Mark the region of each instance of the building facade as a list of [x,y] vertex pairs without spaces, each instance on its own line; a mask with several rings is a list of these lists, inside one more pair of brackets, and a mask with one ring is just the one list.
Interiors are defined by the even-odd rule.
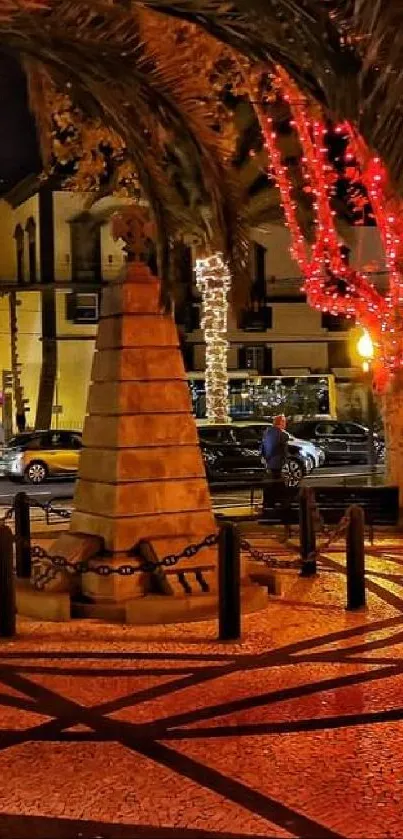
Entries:
[[[312,309],[307,303],[301,288],[303,282],[298,266],[290,256],[289,231],[278,223],[251,230],[252,241],[248,300],[241,310],[229,309],[228,355],[229,371],[244,370],[264,376],[292,376],[333,373],[336,380],[338,412],[345,416],[352,410],[357,417],[366,413],[358,359],[355,352],[353,322],[344,318],[332,316]],[[376,286],[384,290],[386,279],[384,256],[376,227],[358,227],[353,229],[348,257],[350,264],[370,272]],[[191,306],[192,312],[185,325],[187,366],[189,370],[199,371],[205,368],[205,347],[200,326],[201,304],[195,293]]]
[[[80,429],[83,423],[96,334],[102,284],[111,280],[124,269],[125,257],[121,244],[113,240],[110,223],[112,213],[131,199],[102,198],[88,210],[88,195],[63,191],[49,182],[42,183],[38,178],[27,178],[0,202],[2,245],[0,256],[0,369],[5,373],[11,372],[23,395],[27,426],[51,424],[59,428]],[[290,258],[288,231],[282,225],[273,224],[252,230],[250,273],[245,284],[249,290],[242,310],[229,306],[229,371],[245,371],[264,376],[291,376],[332,373],[336,376],[340,414],[355,401],[358,415],[363,398],[359,388],[354,392],[359,372],[352,348],[350,332],[351,322],[315,311],[308,306],[302,292],[298,266]],[[204,371],[205,347],[200,327],[201,305],[193,281],[190,248],[178,249],[180,286],[176,311],[186,366],[189,372]],[[382,251],[376,228],[355,228],[349,257],[352,265],[372,271],[376,285],[382,285],[385,279]]]
[[[53,427],[81,429],[83,422],[98,320],[102,282],[109,281],[123,269],[125,260],[121,244],[114,241],[111,233],[110,218],[114,210],[128,199],[103,198],[87,211],[88,195],[58,190],[48,183],[43,185],[34,178],[29,178],[18,186],[0,202],[0,221],[2,233],[2,246],[0,258],[0,368],[18,377],[24,395],[27,427],[34,425],[44,401],[51,402],[51,420]],[[14,299],[16,316],[14,325],[10,314],[11,304]]]

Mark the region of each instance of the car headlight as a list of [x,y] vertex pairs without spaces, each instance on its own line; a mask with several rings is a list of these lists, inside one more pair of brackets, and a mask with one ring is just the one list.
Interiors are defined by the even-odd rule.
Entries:
[[13,471],[17,471],[22,468],[23,460],[23,453],[19,452],[14,454],[9,458],[9,468]]

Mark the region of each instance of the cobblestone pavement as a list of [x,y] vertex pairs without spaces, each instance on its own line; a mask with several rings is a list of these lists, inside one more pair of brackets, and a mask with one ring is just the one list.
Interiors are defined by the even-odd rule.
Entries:
[[[403,761],[401,743],[403,732],[403,544],[387,535],[367,555],[368,609],[356,613],[346,612],[343,550],[332,547],[322,559],[318,577],[303,580],[292,571],[281,571],[282,597],[270,599],[267,610],[244,618],[242,643],[219,644],[215,621],[164,627],[117,627],[90,621],[59,625],[20,620],[18,639],[0,643],[0,839],[136,839],[142,837],[173,839],[224,839],[230,837],[299,837],[306,839],[403,837]],[[288,558],[294,550],[256,532],[253,543]]]

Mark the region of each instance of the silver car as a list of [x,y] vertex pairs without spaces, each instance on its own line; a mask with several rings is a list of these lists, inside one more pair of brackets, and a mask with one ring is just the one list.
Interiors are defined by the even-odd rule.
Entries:
[[[310,441],[298,438],[286,430],[290,443],[296,444],[305,457],[308,467],[307,471],[309,472],[324,465],[325,461],[325,452],[321,447]],[[257,422],[250,422],[246,421],[242,423],[242,425],[252,427],[260,432],[263,438],[264,431],[271,423]]]

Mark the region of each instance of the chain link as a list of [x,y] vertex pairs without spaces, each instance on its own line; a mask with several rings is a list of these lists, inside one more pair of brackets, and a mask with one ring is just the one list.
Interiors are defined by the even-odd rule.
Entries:
[[267,567],[280,569],[295,568],[300,568],[301,564],[300,560],[279,560],[271,554],[265,551],[262,551],[256,548],[253,548],[247,540],[241,540],[241,549],[246,551],[253,559],[264,563]]
[[344,533],[348,525],[350,515],[351,505],[346,509],[345,513],[332,531],[326,533],[326,526],[314,493],[311,494],[312,501],[312,510],[315,527],[318,533],[323,533],[328,536],[325,543],[322,547],[328,548],[331,542],[343,533]]
[[[241,540],[241,548],[249,553],[252,558],[263,563],[268,567],[281,569],[294,568],[300,569],[305,563],[318,562],[320,559],[321,551],[329,549],[331,543],[341,537],[347,529],[349,523],[350,517],[351,506],[349,506],[335,528],[328,534],[325,542],[317,549],[309,554],[307,558],[302,562],[301,559],[293,560],[281,560],[269,553],[252,547],[246,540]],[[315,525],[319,525],[318,530],[323,531],[325,526],[324,521],[315,499],[314,498],[312,508]]]
[[[170,567],[175,565],[183,558],[193,558],[201,549],[217,544],[218,540],[218,534],[210,534],[200,542],[189,545],[180,553],[165,556],[162,560],[153,561],[140,558],[137,565],[126,563],[119,566],[114,566],[103,563],[93,567],[88,560],[73,562],[60,555],[51,555],[42,547],[37,545],[31,546],[31,555],[35,588],[42,590],[49,582],[53,581],[61,570],[71,574],[93,573],[102,577],[116,575],[128,577],[141,572],[153,572],[159,567]],[[47,567],[43,568],[43,562],[48,563]]]
[[47,512],[56,516],[63,519],[70,520],[71,516],[72,515],[71,510],[60,508],[56,508],[50,505],[47,510]]
[[[73,562],[60,555],[51,555],[41,546],[32,546],[31,553],[33,569],[34,585],[36,589],[43,589],[49,582],[53,581],[59,572],[64,571],[71,574],[93,573],[104,577],[115,575],[128,577],[137,573],[148,572],[155,572],[156,568],[173,567],[182,559],[195,557],[204,548],[213,546],[218,543],[218,534],[214,533],[207,536],[198,543],[190,544],[177,554],[170,554],[157,561],[147,560],[140,558],[137,565],[126,563],[119,566],[114,566],[104,563],[94,566],[88,560]],[[247,552],[252,559],[262,562],[269,568],[286,569],[301,569],[301,559],[279,559],[268,552],[253,547],[246,539],[242,539],[240,543],[241,549]],[[332,541],[343,533],[348,525],[350,513],[349,507],[337,526],[328,537],[322,548],[327,549]],[[316,551],[308,556],[307,561],[317,561],[320,556],[320,551]],[[47,567],[43,568],[43,562],[47,563]]]
[[218,534],[210,534],[201,541],[202,542],[192,544],[188,546],[181,552],[177,554],[168,555],[156,563],[156,566],[169,567],[177,564],[178,561],[183,558],[193,558],[202,548],[213,546],[218,543]]
[[7,509],[2,517],[0,517],[0,524],[4,524],[13,517],[15,510],[15,506],[14,504],[8,509]]
[[[313,492],[311,496],[312,501],[311,508],[316,532],[322,533],[327,537],[325,542],[321,545],[321,549],[328,549],[331,543],[339,538],[347,529],[350,517],[351,504],[346,510],[343,516],[332,531],[326,531],[325,523],[319,507],[317,503],[315,494]],[[318,557],[318,552],[316,552],[316,556]]]
[[[45,504],[35,499],[29,497],[29,507],[32,508],[40,509],[45,513],[47,518],[52,514],[66,520],[70,520],[71,516],[71,509],[54,507],[51,501]],[[11,519],[15,514],[16,505],[14,500],[12,505],[4,514],[0,519],[0,523],[4,523]]]
[[330,546],[332,542],[340,538],[346,531],[349,523],[350,517],[351,506],[349,506],[345,513],[336,526],[327,536],[326,540],[321,547],[322,551],[323,549],[327,550]]
[[[199,542],[188,545],[180,552],[176,554],[170,554],[159,560],[154,561],[140,557],[137,565],[125,563],[119,566],[114,566],[104,563],[94,566],[88,560],[74,562],[60,555],[51,555],[42,547],[37,545],[31,546],[31,554],[33,570],[33,580],[35,588],[42,590],[50,582],[62,571],[72,574],[92,573],[104,577],[115,575],[127,577],[142,572],[155,572],[156,568],[173,567],[182,559],[189,559],[195,557],[202,549],[216,545],[218,541],[218,533],[212,533]],[[242,550],[246,551],[251,558],[264,563],[267,567],[282,569],[301,569],[301,559],[281,560],[269,553],[253,547],[246,539],[242,539],[240,545]],[[345,532],[349,522],[351,506],[346,512],[333,531],[329,535],[320,550],[328,549],[331,543]],[[70,518],[71,511],[61,508],[53,508],[50,502],[46,504],[33,500],[29,505],[42,509],[47,513],[53,512],[63,518]],[[313,506],[314,518],[323,531],[323,520],[315,500]],[[317,561],[321,555],[318,549],[307,557],[308,561]],[[2,521],[6,521],[12,517],[15,511],[15,504],[5,514]]]
[[29,498],[29,506],[34,508],[41,509],[45,513],[47,517],[51,514],[55,515],[61,518],[68,520],[71,518],[71,510],[64,508],[54,507],[51,500],[44,504],[35,499]]
[[315,529],[318,533],[324,530],[325,526],[324,520],[319,507],[317,503],[315,493],[311,491],[312,506],[313,518]]

